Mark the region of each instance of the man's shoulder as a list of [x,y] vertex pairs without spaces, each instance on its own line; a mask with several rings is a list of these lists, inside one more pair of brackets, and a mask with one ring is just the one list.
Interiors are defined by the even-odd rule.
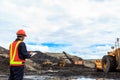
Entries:
[[19,45],[20,45],[22,46],[26,44],[23,42],[22,41]]

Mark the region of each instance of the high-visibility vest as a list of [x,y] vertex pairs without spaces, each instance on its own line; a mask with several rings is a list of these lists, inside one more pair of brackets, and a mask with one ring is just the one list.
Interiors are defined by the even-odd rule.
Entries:
[[25,60],[20,59],[19,56],[18,52],[18,48],[19,44],[23,41],[15,41],[11,44],[10,45],[10,66],[20,66],[24,65]]

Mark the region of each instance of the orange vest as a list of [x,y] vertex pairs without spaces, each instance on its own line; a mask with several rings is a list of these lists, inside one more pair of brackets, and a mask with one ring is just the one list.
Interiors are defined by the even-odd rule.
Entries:
[[24,65],[25,60],[20,59],[19,56],[18,52],[18,48],[19,44],[23,41],[15,41],[11,44],[10,45],[10,66],[20,66]]

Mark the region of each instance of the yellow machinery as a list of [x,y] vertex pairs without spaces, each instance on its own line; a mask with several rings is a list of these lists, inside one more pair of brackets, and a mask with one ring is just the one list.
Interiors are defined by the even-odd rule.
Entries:
[[63,53],[65,56],[70,62],[71,63],[67,63],[66,64],[65,59],[61,58],[60,59],[58,63],[58,66],[62,67],[69,66],[79,66],[83,65],[83,60],[81,59],[74,59],[69,57],[66,52],[63,51]]
[[61,57],[60,56],[58,63],[59,68],[60,67],[64,67],[66,63],[65,64],[65,60]]
[[112,47],[113,50],[109,52],[108,51],[108,55],[104,55],[102,58],[102,60],[95,60],[96,69],[98,70],[102,70],[107,73],[107,72],[111,71],[115,71],[118,67],[119,69],[120,63],[120,53],[119,42],[119,38],[117,38],[117,41],[115,43],[115,47],[116,48]]
[[52,62],[48,59],[47,59],[41,64],[45,67],[46,65],[47,67],[52,65],[54,63]]
[[95,67],[97,70],[98,71],[102,70],[102,60],[101,59],[97,59],[96,61],[95,59]]

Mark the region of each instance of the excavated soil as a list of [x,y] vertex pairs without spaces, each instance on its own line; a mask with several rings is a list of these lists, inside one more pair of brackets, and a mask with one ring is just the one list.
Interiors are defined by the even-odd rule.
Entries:
[[[95,78],[95,79],[99,78],[103,78],[112,79],[119,80],[120,78],[120,71],[117,70],[116,72],[110,72],[106,74],[103,72],[102,71],[98,72],[97,73],[96,69],[92,68],[90,68],[82,66],[73,66],[75,67],[70,67],[56,68],[48,68],[50,69],[43,70],[36,72],[26,72],[25,75],[33,75],[48,76],[59,76],[60,78],[60,76],[64,77],[77,76],[83,76],[87,78]],[[0,80],[7,80],[8,76],[8,74],[3,75],[3,74],[0,76]],[[26,78],[25,80],[27,80]]]
[[59,76],[63,76],[67,77],[72,76],[82,76],[92,78],[103,78],[116,79],[120,78],[120,70],[116,70],[115,72],[111,72],[105,73],[103,71],[99,71],[99,72],[94,68],[90,68],[82,66],[76,66],[78,67],[74,67],[70,68],[72,67],[61,68],[58,70],[56,70],[52,69],[54,70],[49,70],[40,74],[44,75]]
[[[72,67],[67,67],[51,69],[51,68],[46,70],[42,70],[38,73],[34,72],[36,73],[32,72],[32,75],[36,74],[39,75],[54,76],[59,76],[60,78],[60,76],[64,77],[77,76],[82,76],[86,78],[95,78],[95,79],[99,78],[103,78],[112,79],[119,80],[120,78],[120,71],[118,70],[114,72],[112,72],[104,73],[103,71],[99,71],[99,73],[95,68],[91,68],[83,66],[76,66]],[[26,75],[31,75],[31,73],[26,73]]]

